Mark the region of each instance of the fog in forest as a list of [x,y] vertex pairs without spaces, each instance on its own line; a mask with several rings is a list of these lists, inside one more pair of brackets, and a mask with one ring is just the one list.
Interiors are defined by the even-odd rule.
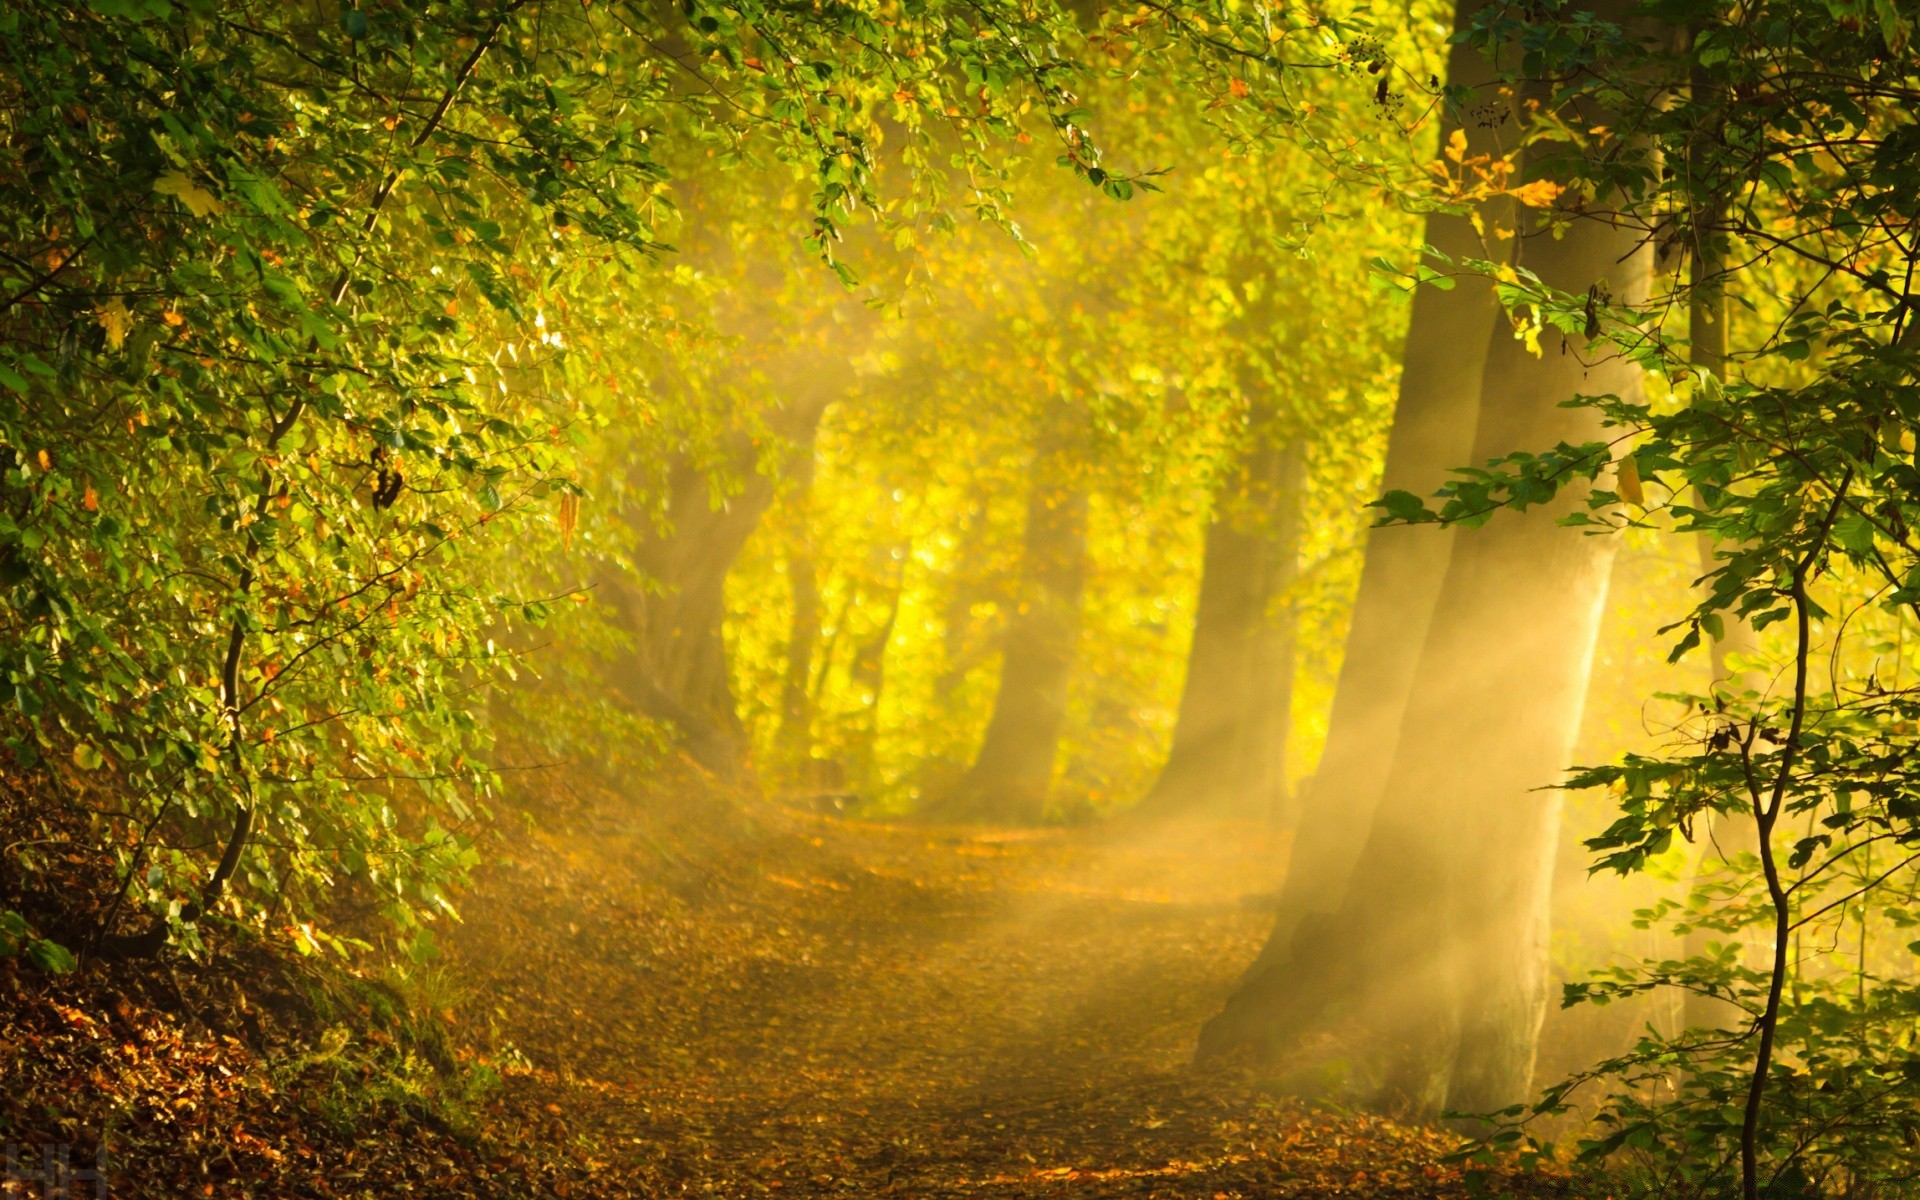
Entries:
[[1914,2],[1272,2],[811,4],[446,0],[410,5],[34,1],[0,17],[0,1195],[135,1197],[1193,1197],[1912,1197],[1919,1135],[1920,693],[1906,668],[1920,597]]

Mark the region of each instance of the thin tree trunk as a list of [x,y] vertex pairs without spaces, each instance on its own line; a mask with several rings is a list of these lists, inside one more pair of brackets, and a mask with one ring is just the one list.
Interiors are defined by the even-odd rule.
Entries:
[[1284,790],[1286,738],[1290,730],[1294,635],[1292,607],[1275,610],[1274,601],[1297,578],[1304,466],[1297,442],[1277,440],[1271,413],[1256,416],[1236,470],[1221,486],[1206,534],[1201,583],[1186,679],[1170,754],[1154,787],[1140,803],[1141,815],[1172,818],[1202,811],[1271,816]]
[[981,748],[971,768],[952,791],[927,810],[939,818],[1032,822],[1043,819],[1068,697],[1068,689],[1081,623],[1081,607],[1086,575],[1087,494],[1073,478],[1073,463],[1060,444],[1049,438],[1036,453],[1024,543],[1021,598],[1005,632],[1003,662],[993,713]]
[[[1689,315],[1690,365],[1726,383],[1729,314],[1724,285],[1724,258],[1709,236],[1696,235],[1690,258]],[[1724,703],[1724,699],[1763,685],[1763,681],[1735,669],[1731,659],[1753,655],[1758,643],[1751,625],[1728,612],[1723,614],[1722,636],[1713,639],[1709,649],[1710,694]],[[1712,870],[1708,858],[1724,859],[1758,850],[1757,826],[1749,815],[1738,813],[1714,815],[1705,825],[1706,845],[1695,871]],[[1718,1029],[1745,1019],[1744,1010],[1731,1002],[1689,991],[1681,1004],[1681,1020],[1684,1028]],[[1688,959],[1710,954],[1709,944],[1727,935],[1695,926],[1684,936],[1683,953]],[[1696,535],[1702,576],[1719,570],[1719,543],[1707,533]],[[1710,228],[1721,225],[1720,212],[1710,212],[1703,223]],[[1694,87],[1703,87],[1702,70],[1695,66]]]
[[776,740],[781,760],[789,768],[800,768],[811,758],[812,738],[813,695],[810,686],[813,659],[821,631],[821,599],[817,569],[811,547],[812,514],[810,500],[816,465],[810,446],[795,467],[796,506],[795,527],[788,546],[787,573],[793,601],[782,684],[781,715]]
[[[1447,564],[1453,535],[1429,526],[1371,529],[1326,741],[1316,774],[1299,799],[1300,817],[1273,931],[1222,1011],[1202,1029],[1198,1048],[1203,1058],[1266,1042],[1282,1018],[1280,989],[1298,959],[1324,945],[1339,953],[1340,934],[1328,924],[1339,909],[1384,787],[1419,654]],[[1399,393],[1381,488],[1431,494],[1469,457],[1487,339],[1503,323],[1489,282],[1467,275],[1450,291],[1423,287],[1413,298]],[[1424,240],[1456,261],[1491,255],[1467,217],[1435,212],[1426,220]],[[1443,148],[1457,129],[1466,135],[1468,159],[1497,149],[1496,122],[1468,120],[1449,112],[1439,134]],[[1491,73],[1483,58],[1465,43],[1455,43],[1448,62],[1451,83],[1483,89]],[[1476,3],[1462,0],[1455,28],[1464,29]]]
[[874,777],[874,744],[877,736],[879,706],[886,687],[886,657],[896,629],[905,588],[907,563],[911,560],[912,547],[910,542],[904,545],[887,547],[888,557],[894,567],[887,597],[886,617],[878,629],[855,645],[848,673],[850,687],[863,698],[862,713],[850,750],[849,772],[856,781],[871,781]]
[[943,705],[984,655],[974,628],[972,606],[989,594],[980,564],[986,553],[984,546],[989,526],[990,502],[984,493],[970,495],[953,568],[946,581],[947,593],[942,615],[942,669],[934,684],[934,694]]

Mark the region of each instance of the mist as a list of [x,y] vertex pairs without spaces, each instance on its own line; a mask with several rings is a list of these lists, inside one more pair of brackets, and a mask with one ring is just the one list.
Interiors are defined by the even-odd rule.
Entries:
[[1911,5],[1702,4],[1657,12],[1612,3],[773,6],[438,2],[412,8],[100,0],[0,16],[0,669],[0,1191],[18,1195],[444,1197],[1909,1197],[1920,1121],[1915,621],[1920,615]]

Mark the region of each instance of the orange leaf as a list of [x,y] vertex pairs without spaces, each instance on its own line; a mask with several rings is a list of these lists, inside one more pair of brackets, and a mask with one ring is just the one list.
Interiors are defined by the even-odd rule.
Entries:
[[1509,194],[1524,204],[1533,207],[1543,208],[1550,207],[1563,192],[1564,188],[1550,181],[1537,180],[1509,190]]

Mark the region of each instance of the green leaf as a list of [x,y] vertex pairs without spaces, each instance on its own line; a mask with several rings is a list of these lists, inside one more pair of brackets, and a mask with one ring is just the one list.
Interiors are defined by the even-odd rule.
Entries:
[[1434,521],[1436,517],[1420,497],[1409,491],[1397,490],[1389,492],[1373,503],[1374,507],[1384,510],[1386,515],[1382,520],[1408,523],[1425,523]]
[[1874,549],[1876,529],[1874,524],[1866,515],[1855,513],[1837,520],[1834,524],[1832,534],[1834,541],[1844,549],[1855,555],[1864,557],[1870,555]]
[[35,938],[27,943],[26,958],[42,970],[52,974],[63,974],[74,970],[78,965],[77,959],[64,947],[50,940]]
[[18,954],[30,937],[31,930],[26,920],[17,911],[10,910],[0,910],[0,958],[12,957]]

